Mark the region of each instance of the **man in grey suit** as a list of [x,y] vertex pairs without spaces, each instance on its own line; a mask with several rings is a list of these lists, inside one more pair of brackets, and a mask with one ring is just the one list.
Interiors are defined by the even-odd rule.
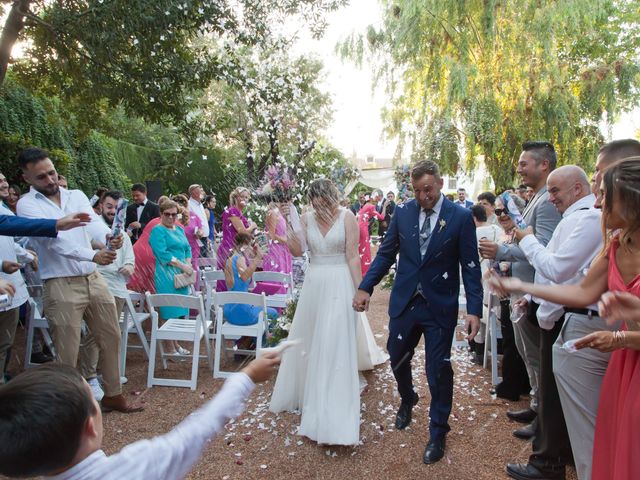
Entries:
[[[548,201],[548,194],[546,186],[547,177],[556,168],[557,156],[553,145],[548,142],[525,142],[518,162],[517,173],[521,176],[523,183],[534,190],[535,194],[522,213],[526,224],[532,227],[540,244],[546,246],[561,218],[560,212]],[[538,407],[538,380],[540,372],[540,335],[536,312],[539,304],[534,300],[528,302],[524,297],[516,303],[527,309],[526,319],[514,324],[514,334],[517,348],[526,365],[533,392],[529,409],[507,413],[510,419],[529,424],[513,433],[520,438],[531,438],[534,434],[536,426],[534,421]],[[498,245],[497,243],[486,240],[480,240],[480,252],[483,258],[494,259],[498,261],[512,262],[512,276],[527,282],[534,282],[535,270],[528,261],[524,253],[517,244]]]

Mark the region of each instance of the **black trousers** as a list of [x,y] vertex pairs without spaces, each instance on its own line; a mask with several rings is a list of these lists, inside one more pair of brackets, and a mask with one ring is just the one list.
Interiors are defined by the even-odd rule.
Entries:
[[517,349],[515,341],[513,326],[510,317],[510,301],[507,299],[500,302],[500,319],[502,338],[503,359],[502,362],[502,382],[496,386],[496,393],[499,397],[514,400],[519,399],[520,395],[529,393],[531,389],[525,364]]
[[545,473],[552,473],[564,469],[565,465],[572,462],[572,454],[570,442],[555,379],[553,372],[552,349],[564,322],[564,316],[555,323],[553,330],[547,330],[540,328],[540,354],[541,360],[539,386],[539,401],[536,431],[533,441],[533,452],[529,459],[529,463]]

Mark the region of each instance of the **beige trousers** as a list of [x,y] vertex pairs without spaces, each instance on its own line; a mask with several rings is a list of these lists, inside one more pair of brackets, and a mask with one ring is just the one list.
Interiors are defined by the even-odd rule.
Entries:
[[[89,330],[81,335],[81,341],[78,358],[78,368],[83,377],[87,380],[97,377],[97,368],[99,360],[99,349],[94,337],[90,330]],[[119,319],[124,307],[126,301],[124,298],[114,297],[116,305],[116,311]]]
[[99,366],[102,371],[105,395],[112,396],[120,394],[122,390],[120,382],[119,369],[120,333],[114,298],[109,291],[106,283],[97,271],[87,276],[66,277],[45,280],[43,299],[45,315],[49,322],[55,347],[61,362],[76,367],[80,343],[81,325],[83,317],[94,336],[100,352],[99,359]]
[[7,356],[8,351],[13,344],[17,325],[19,320],[19,307],[0,312],[0,385],[4,383],[4,374],[6,366],[9,362],[9,358]]

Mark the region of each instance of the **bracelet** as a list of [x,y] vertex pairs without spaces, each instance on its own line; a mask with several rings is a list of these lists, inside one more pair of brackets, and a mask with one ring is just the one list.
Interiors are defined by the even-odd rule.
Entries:
[[613,335],[612,344],[616,344],[616,348],[626,348],[626,332],[624,331],[613,331],[612,333]]

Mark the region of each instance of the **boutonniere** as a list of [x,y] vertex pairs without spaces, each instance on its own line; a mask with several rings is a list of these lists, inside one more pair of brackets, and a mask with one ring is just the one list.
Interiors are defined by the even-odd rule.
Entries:
[[446,221],[444,219],[440,219],[439,223],[440,229],[439,227],[439,232],[441,232],[446,226]]

